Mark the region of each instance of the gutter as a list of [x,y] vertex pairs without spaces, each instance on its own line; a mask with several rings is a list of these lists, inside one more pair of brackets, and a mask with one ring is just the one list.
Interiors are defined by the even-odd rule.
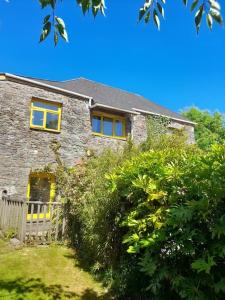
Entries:
[[163,117],[176,121],[188,124],[195,125],[198,123],[190,121],[177,118],[172,117],[165,115],[149,111],[147,111],[135,108],[131,108],[134,110],[138,112],[147,114],[159,116]]
[[8,73],[1,73],[0,75],[2,75],[6,77],[7,78],[29,83],[38,86],[43,87],[57,91],[61,93],[63,93],[74,96],[86,99],[87,100],[91,101],[93,98],[89,96],[78,93],[73,92],[62,88],[57,87],[44,83],[39,82],[32,79],[30,79],[22,77]]
[[90,106],[90,109],[97,107],[109,109],[115,110],[121,112],[129,113],[131,114],[140,115],[140,113],[138,112],[133,111],[124,109],[122,109],[115,107],[102,104],[96,103],[94,105]]

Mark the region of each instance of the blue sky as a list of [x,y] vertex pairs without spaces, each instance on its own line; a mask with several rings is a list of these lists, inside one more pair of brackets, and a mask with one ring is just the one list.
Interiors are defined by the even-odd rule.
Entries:
[[[106,18],[99,16],[95,21],[91,15],[84,17],[74,0],[64,0],[64,4],[58,7],[58,14],[63,17],[68,28],[70,40],[68,44],[61,42],[55,49],[52,37],[42,44],[38,43],[41,27],[42,19],[48,11],[42,11],[39,6],[38,0],[11,0],[8,4],[5,0],[0,0],[0,37],[1,41],[0,54],[0,71],[55,80],[64,80],[79,77],[84,77],[110,85],[141,94],[150,99],[173,110],[178,111],[183,108],[195,105],[203,109],[218,110],[225,112],[225,29],[216,25],[211,33],[207,28],[204,21],[199,36],[196,35],[192,14],[183,6],[182,1],[172,1],[166,5],[166,20],[162,21],[160,33],[152,24],[137,24],[137,11],[144,0],[105,0],[108,8]],[[222,7],[225,13],[224,3]]]

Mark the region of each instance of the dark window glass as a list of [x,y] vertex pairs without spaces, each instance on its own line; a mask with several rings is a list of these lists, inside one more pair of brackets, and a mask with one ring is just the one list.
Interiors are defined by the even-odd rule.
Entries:
[[40,111],[37,111],[33,110],[32,115],[32,124],[36,126],[43,126],[44,113]]
[[56,105],[52,103],[52,104],[50,103],[38,101],[32,101],[34,107],[36,107],[48,109],[56,111],[58,111],[59,105]]
[[58,130],[58,114],[54,114],[50,113],[47,112],[46,115],[46,127],[47,129],[51,129]]
[[123,122],[119,120],[116,120],[115,123],[115,135],[119,137],[120,137],[124,136],[123,127]]
[[[36,177],[32,177],[30,181],[30,201],[36,201],[45,203],[50,201],[50,182],[48,178],[46,177],[40,178]],[[38,211],[38,205],[34,204],[33,207],[33,213],[37,213]],[[40,207],[40,211],[38,212],[42,213],[44,208],[45,207],[41,205]],[[28,213],[31,213],[31,205],[29,205],[29,208]]]
[[97,133],[101,133],[101,117],[97,116],[93,116],[92,119],[92,131]]
[[103,134],[105,135],[112,136],[113,134],[113,119],[104,117],[103,120]]

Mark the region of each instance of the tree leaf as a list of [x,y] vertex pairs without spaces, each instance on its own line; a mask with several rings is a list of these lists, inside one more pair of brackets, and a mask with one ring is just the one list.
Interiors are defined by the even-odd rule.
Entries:
[[145,11],[149,9],[153,3],[153,0],[145,0],[144,7]]
[[211,8],[209,12],[212,17],[215,21],[221,25],[223,25],[223,19],[219,11],[215,9],[213,9]]
[[43,24],[44,22],[44,24],[48,22],[51,16],[49,15],[47,15],[44,19]]
[[55,9],[56,4],[56,0],[49,0],[50,4],[53,10],[54,9]]
[[146,14],[145,19],[145,23],[148,23],[150,19],[150,15],[151,15],[150,11]]
[[200,27],[203,13],[204,9],[203,3],[198,10],[195,15],[195,22],[197,33],[199,32]]
[[164,18],[164,10],[162,6],[161,6],[159,2],[157,2],[157,6],[159,11],[163,18]]
[[196,7],[198,3],[199,0],[195,0],[195,2],[194,0],[191,6],[191,11],[193,11]]
[[209,0],[209,1],[211,8],[215,9],[219,11],[221,10],[221,6],[220,5],[217,1],[213,0]]
[[183,0],[184,5],[187,6],[188,2],[188,0]]
[[56,26],[55,24],[55,27],[57,30],[60,36],[67,42],[68,42],[68,35],[66,30],[61,24],[57,24]]
[[145,14],[146,12],[144,8],[140,8],[139,13],[139,21],[141,21],[141,20]]
[[56,16],[55,19],[59,25],[60,24],[63,28],[65,28],[65,24],[62,18],[60,18]]
[[135,246],[129,246],[129,249],[128,247],[127,252],[131,254],[138,253],[139,251],[139,247],[134,245]]
[[207,14],[206,18],[207,24],[210,29],[211,30],[212,30],[213,20],[212,16],[209,14]]
[[56,27],[58,30],[60,36],[67,42],[70,41],[68,39],[68,35],[66,29],[65,28],[61,28],[63,27],[59,24],[57,25],[56,26]]
[[160,22],[157,11],[154,9],[153,14],[154,21],[156,26],[157,26],[158,30],[160,30]]
[[39,42],[41,42],[45,40],[49,34],[51,30],[51,22],[47,22],[43,27],[42,33],[41,33]]
[[55,18],[57,25],[56,23],[55,27],[57,30],[60,36],[67,42],[68,42],[68,35],[65,27],[65,23],[64,23],[63,19],[59,18],[60,17],[55,17]]
[[92,7],[92,13],[94,17],[96,17],[98,12],[98,9],[96,7]]
[[79,1],[82,8],[83,13],[84,15],[88,12],[91,5],[90,1],[88,0],[81,0],[83,1]]
[[201,258],[201,259],[196,260],[191,264],[192,268],[192,269],[197,270],[198,273],[204,271],[206,272],[204,273],[210,274],[211,267],[217,264],[214,261],[213,257],[209,256],[208,255],[208,259],[206,262],[206,260]]
[[50,5],[50,0],[39,0],[39,2],[41,6],[42,9],[49,5]]
[[51,9],[55,9],[56,4],[56,0],[39,0],[39,2],[42,8],[44,8],[48,6],[49,5],[53,8]]

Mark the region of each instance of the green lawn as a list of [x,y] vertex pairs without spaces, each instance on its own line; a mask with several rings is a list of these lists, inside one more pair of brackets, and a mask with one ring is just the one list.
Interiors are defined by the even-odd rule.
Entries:
[[97,300],[110,299],[106,294],[102,286],[97,282],[86,272],[79,268],[77,261],[75,260],[73,251],[65,247],[53,245],[55,246],[26,247],[20,250],[14,250],[5,242],[0,239],[0,300],[47,300],[70,299]]

